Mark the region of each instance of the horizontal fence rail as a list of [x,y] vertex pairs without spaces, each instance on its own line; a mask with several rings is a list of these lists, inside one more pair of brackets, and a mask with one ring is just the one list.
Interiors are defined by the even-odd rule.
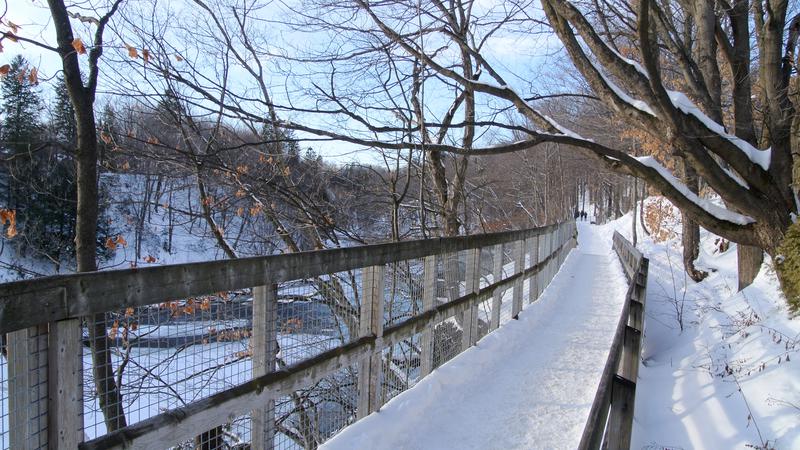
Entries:
[[613,238],[613,247],[623,267],[629,282],[629,287],[610,351],[579,447],[580,450],[609,449],[629,449],[634,415],[635,394],[640,358],[641,341],[644,325],[644,312],[649,260],[619,233],[615,232]]
[[0,448],[80,448],[313,449],[350,424],[372,412],[496,328],[516,318],[525,303],[537,299],[576,244],[576,227],[572,221],[535,229],[450,238],[433,239],[252,258],[48,277],[0,285],[0,333],[6,336],[0,366]]

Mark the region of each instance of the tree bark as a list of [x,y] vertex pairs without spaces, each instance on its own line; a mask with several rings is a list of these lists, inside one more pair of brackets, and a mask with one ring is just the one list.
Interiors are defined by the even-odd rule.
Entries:
[[637,211],[636,211],[638,199],[638,178],[634,178],[633,184],[633,188],[632,195],[633,193],[632,206],[632,241],[634,248],[637,244]]
[[738,289],[741,290],[748,286],[753,282],[759,271],[763,260],[763,250],[757,247],[742,245],[738,245],[737,251],[738,273]]
[[[683,261],[685,270],[691,279],[697,282],[701,281],[707,277],[708,273],[695,267],[695,261],[699,255],[699,245],[700,239],[698,223],[687,214],[682,212],[682,229]],[[699,178],[695,170],[689,164],[683,163],[683,181],[690,190],[696,194],[699,192]]]
[[[98,152],[94,106],[97,78],[97,63],[102,53],[103,44],[102,37],[105,25],[118,8],[120,1],[116,1],[110,11],[99,22],[94,41],[95,45],[89,56],[90,68],[88,82],[84,85],[76,52],[72,45],[74,39],[68,13],[63,0],[47,0],[57,35],[58,52],[61,57],[67,91],[74,110],[77,131],[76,158],[77,210],[75,239],[77,272],[97,271],[96,256],[98,209],[98,179],[97,164]],[[121,394],[115,380],[107,334],[106,314],[97,314],[87,318],[92,356],[94,380],[100,405],[108,432],[124,427],[126,423]]]

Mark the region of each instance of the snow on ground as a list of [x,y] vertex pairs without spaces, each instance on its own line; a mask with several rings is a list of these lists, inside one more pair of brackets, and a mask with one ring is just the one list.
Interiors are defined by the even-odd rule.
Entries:
[[477,345],[440,367],[414,387],[392,399],[379,411],[347,428],[322,447],[327,450],[364,448],[377,449],[490,449],[576,448],[587,417],[620,313],[627,286],[621,267],[611,249],[611,231],[603,227],[594,227],[579,223],[580,246],[569,255],[564,265],[537,302],[527,305],[516,321],[512,321],[482,339]]
[[[712,273],[706,280],[696,283],[686,277],[681,263],[680,224],[672,226],[678,237],[658,244],[639,233],[640,247],[650,260],[644,344],[637,389],[632,449],[654,450],[723,449],[800,449],[800,345],[800,322],[791,319],[769,262],[765,263],[753,285],[737,294],[736,245],[721,254],[714,244],[720,238],[701,230],[701,253],[697,266]],[[608,225],[617,228],[628,238],[631,234],[631,214]]]

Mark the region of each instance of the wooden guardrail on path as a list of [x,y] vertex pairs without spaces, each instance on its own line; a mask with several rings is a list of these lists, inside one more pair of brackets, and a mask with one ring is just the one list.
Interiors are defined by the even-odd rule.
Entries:
[[226,448],[315,448],[342,428],[367,415],[491,331],[516,317],[525,303],[534,301],[554,276],[577,240],[574,221],[534,229],[229,260],[77,274],[0,284],[0,333],[8,335],[0,365],[0,415],[0,448],[196,448],[207,450]]
[[630,284],[609,354],[580,444],[579,450],[601,449],[629,449],[634,413],[636,383],[639,366],[642,334],[644,329],[644,311],[649,262],[647,258],[619,233],[615,232],[613,239],[613,247],[620,260]]

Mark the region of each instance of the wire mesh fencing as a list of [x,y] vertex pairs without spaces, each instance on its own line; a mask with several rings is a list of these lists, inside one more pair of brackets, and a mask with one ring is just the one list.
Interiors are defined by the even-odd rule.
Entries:
[[10,333],[4,339],[2,363],[2,376],[3,388],[0,403],[2,407],[2,430],[0,430],[0,442],[4,448],[19,448],[44,449],[48,447],[47,411],[48,387],[46,375],[48,352],[47,325],[41,325]]
[[[131,431],[147,420],[150,428],[166,427],[177,418],[192,417],[194,406],[244,387],[261,401],[219,412],[217,420],[197,421],[198,427],[184,425],[153,445],[163,448],[215,450],[255,448],[314,449],[350,424],[376,410],[519,313],[524,303],[534,301],[550,281],[562,262],[575,228],[568,225],[512,233],[479,246],[464,239],[440,252],[415,251],[417,257],[403,259],[386,252],[385,262],[364,268],[355,261],[343,271],[329,273],[313,268],[313,276],[287,277],[274,284],[182,298],[80,316],[76,323],[79,374],[74,391],[80,394],[79,439],[102,449],[114,430]],[[7,334],[0,361],[0,448],[46,448],[49,444],[48,387],[52,385],[53,337],[47,323]],[[254,381],[287,379],[290,375],[294,381],[279,388],[249,387]]]
[[158,415],[165,411],[186,405],[249,380],[252,352],[249,344],[252,328],[253,298],[249,289],[180,300],[96,315],[86,319],[84,329],[84,433],[90,439]]

